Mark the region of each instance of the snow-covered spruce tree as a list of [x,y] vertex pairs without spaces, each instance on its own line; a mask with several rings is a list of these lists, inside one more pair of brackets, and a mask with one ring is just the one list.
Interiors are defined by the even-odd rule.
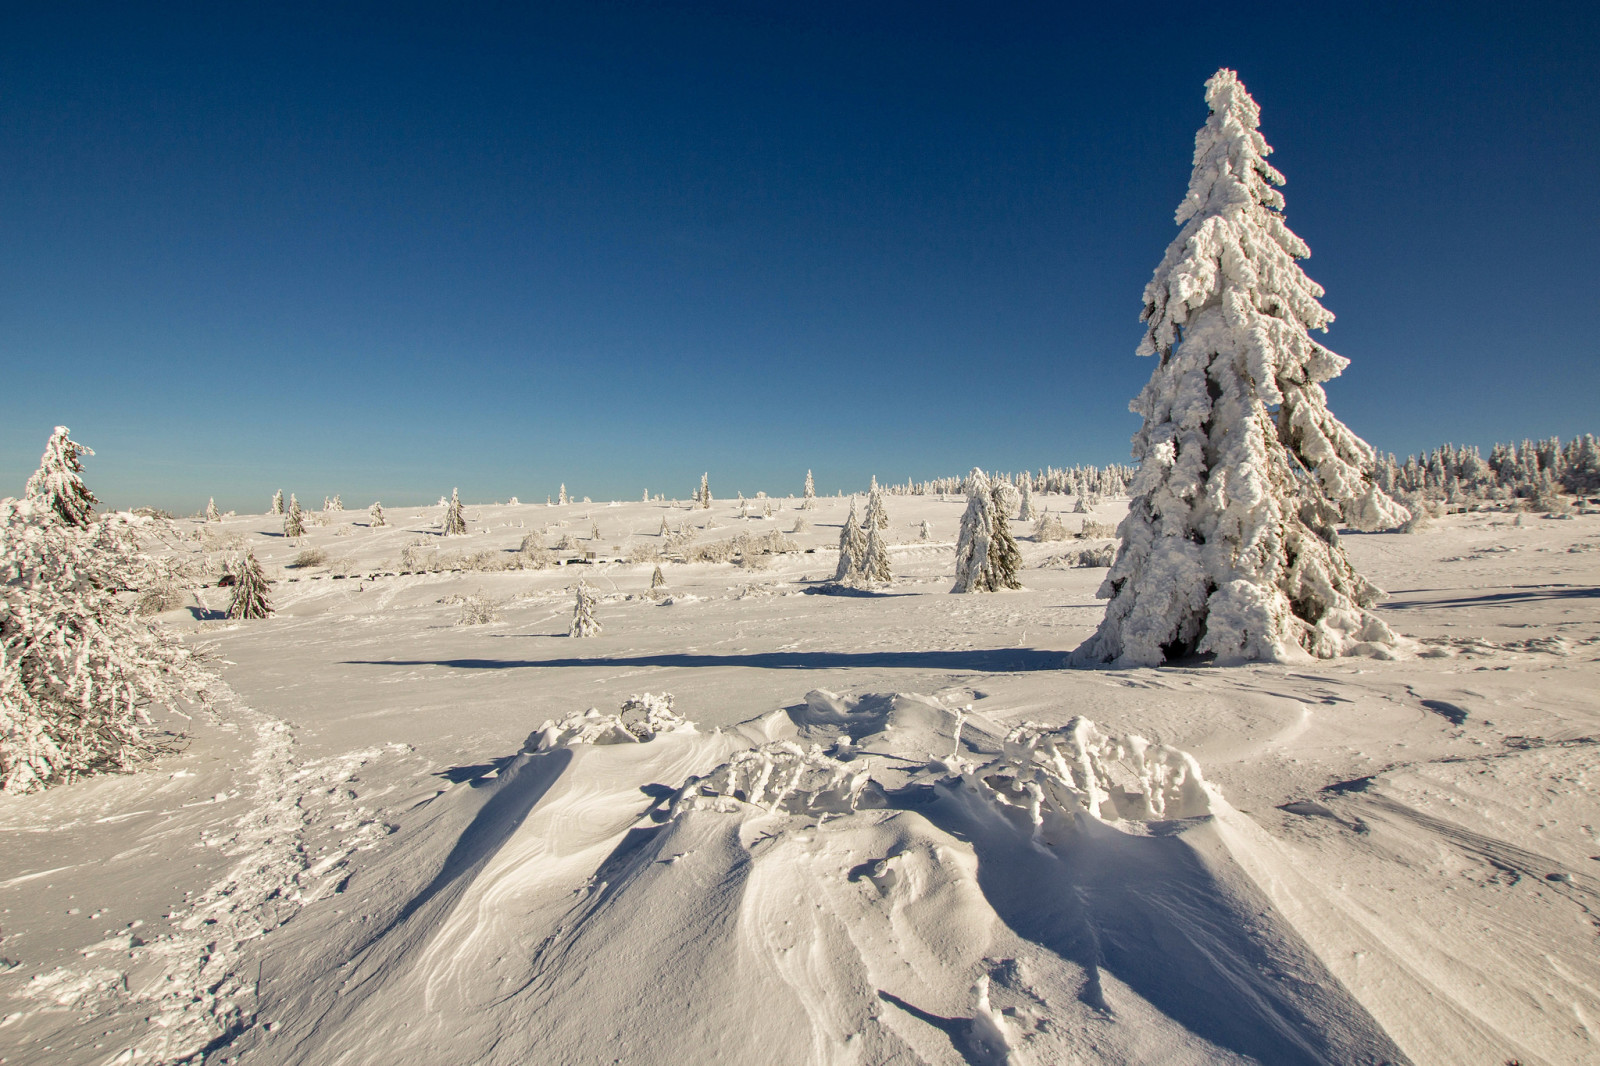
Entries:
[[577,637],[589,637],[599,635],[602,631],[602,627],[592,614],[597,601],[597,596],[587,583],[581,580],[576,587],[576,595],[573,619],[568,636]]
[[268,597],[269,583],[253,551],[249,551],[231,567],[235,578],[232,598],[227,614],[230,619],[258,619],[267,617],[273,612]]
[[654,568],[651,578],[650,585],[651,591],[664,587],[666,583],[663,572],[658,563]]
[[816,495],[812,471],[808,469],[805,480],[803,494],[803,501],[801,507],[805,510],[811,510],[815,508],[815,503]]
[[932,535],[932,528],[930,522],[926,519],[921,522],[919,533],[919,540],[924,542],[931,541]]
[[1032,477],[1024,474],[1021,489],[1021,498],[1018,521],[1035,521],[1037,517],[1034,506],[1032,488]]
[[288,538],[297,538],[304,535],[304,522],[303,513],[294,494],[291,493],[290,502],[284,520],[284,535]]
[[865,537],[865,546],[860,565],[859,583],[870,588],[892,583],[892,574],[886,545],[880,529],[869,522]]
[[1138,352],[1160,359],[1149,382],[1129,407],[1145,420],[1132,445],[1139,466],[1117,556],[1099,592],[1111,601],[1097,633],[1073,654],[1079,664],[1155,665],[1190,653],[1212,654],[1220,662],[1332,656],[1394,647],[1396,635],[1366,609],[1381,595],[1348,562],[1333,527],[1341,519],[1364,528],[1396,524],[1407,515],[1368,478],[1376,457],[1370,447],[1330,414],[1321,383],[1339,374],[1349,362],[1310,338],[1310,329],[1325,329],[1333,317],[1317,302],[1324,292],[1296,264],[1309,249],[1283,222],[1282,176],[1265,161],[1270,148],[1258,130],[1259,109],[1233,71],[1221,69],[1206,84],[1210,116],[1196,137],[1192,181],[1175,219],[1182,227],[1145,290],[1146,336]]
[[968,506],[963,515],[957,549],[954,593],[986,592],[1021,588],[1017,573],[1020,568],[1020,553],[1010,533],[1003,506],[1003,490],[998,483],[992,484],[981,469],[975,467],[968,477]]
[[867,506],[863,522],[865,526],[880,529],[887,529],[889,524],[881,492],[874,475],[871,481]]
[[708,473],[703,473],[701,482],[698,490],[697,499],[703,509],[709,509],[712,502],[712,496],[709,488],[708,477]]
[[339,494],[335,494],[328,503],[327,510],[335,512],[342,512],[344,509],[342,502],[342,496]]
[[854,498],[852,495],[848,515],[841,530],[839,545],[839,557],[834,580],[838,582],[850,582],[860,573],[862,563],[866,550],[866,539],[863,534],[858,516]]
[[459,499],[458,490],[453,488],[450,499],[446,506],[443,518],[443,534],[449,536],[466,535],[467,531],[466,519],[463,508]]
[[99,502],[86,487],[81,478],[82,466],[79,455],[94,455],[91,449],[70,439],[70,430],[64,426],[57,426],[48,440],[39,468],[26,482],[24,493],[27,498],[44,500],[61,521],[78,528],[87,528],[91,522],[93,505]]
[[208,499],[208,503],[205,509],[205,520],[208,522],[221,522],[221,516],[217,508],[213,497]]
[[273,515],[280,515],[284,513],[284,503],[283,494],[281,490],[276,491],[273,497],[269,513]]
[[568,504],[569,500],[564,483],[560,484],[557,500],[558,505],[563,506]]
[[214,681],[203,654],[182,644],[176,637],[133,616],[114,590],[137,586],[145,566],[137,537],[152,521],[117,513],[93,520],[84,529],[62,521],[48,496],[0,501],[0,790],[17,794],[101,771],[128,771],[169,747],[165,734],[151,732],[148,705],[208,700],[207,687]]
[[376,528],[384,527],[388,524],[380,501],[375,501],[369,509],[369,527]]

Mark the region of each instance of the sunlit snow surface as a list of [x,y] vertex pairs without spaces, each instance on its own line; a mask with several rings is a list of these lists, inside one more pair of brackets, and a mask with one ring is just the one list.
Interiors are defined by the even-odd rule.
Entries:
[[[1392,594],[1381,614],[1423,652],[1409,661],[1082,671],[1060,667],[1099,619],[1098,571],[1053,564],[1091,542],[1032,543],[1019,523],[1023,592],[949,595],[962,498],[887,498],[894,584],[880,594],[828,588],[846,500],[820,499],[815,510],[717,503],[471,507],[468,538],[438,537],[436,509],[385,508],[390,527],[371,529],[355,506],[291,546],[269,516],[206,525],[218,565],[236,534],[267,564],[277,616],[249,624],[213,620],[228,591],[212,588],[165,620],[218,643],[237,702],[221,722],[194,721],[189,748],[148,771],[0,801],[0,1056],[8,1063],[206,1062],[281,1063],[1380,1063],[1570,1063],[1600,1060],[1595,692],[1600,690],[1600,519],[1454,515],[1421,534],[1346,535],[1352,560]],[[664,563],[665,589],[648,593],[653,562],[580,564],[552,570],[399,575],[401,551],[509,555],[530,532],[611,558],[659,541],[662,516],[704,541],[784,530],[801,550],[749,566]],[[600,637],[566,637],[579,575],[597,589]],[[1035,496],[1072,530],[1121,517],[1118,502],[1075,516],[1070,498]],[[463,597],[501,600],[498,622],[457,626]],[[326,565],[284,570],[303,546],[323,548]]]

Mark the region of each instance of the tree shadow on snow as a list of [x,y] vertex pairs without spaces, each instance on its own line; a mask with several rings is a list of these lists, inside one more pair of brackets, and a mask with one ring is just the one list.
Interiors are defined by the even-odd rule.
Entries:
[[[1451,608],[1521,604],[1554,600],[1600,598],[1600,587],[1564,585],[1537,585],[1533,586],[1511,586],[1512,591],[1498,592],[1436,600],[1423,599],[1385,600],[1378,606],[1381,611],[1438,608]],[[1406,590],[1410,593],[1423,593],[1435,590]]]
[[960,672],[992,673],[1025,672],[1062,669],[1066,664],[1067,652],[1039,649],[1009,648],[993,649],[880,652],[775,652],[717,655],[690,653],[662,653],[631,656],[559,657],[544,659],[497,659],[469,658],[426,660],[346,660],[343,664],[399,667],[438,666],[469,670],[588,667],[660,667],[675,668],[740,667],[780,670],[816,670],[862,668],[946,670]]

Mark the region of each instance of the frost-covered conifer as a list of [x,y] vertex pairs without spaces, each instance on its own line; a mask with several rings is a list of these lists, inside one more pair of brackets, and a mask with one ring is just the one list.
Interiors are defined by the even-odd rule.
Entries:
[[981,469],[975,467],[968,477],[968,505],[962,519],[956,558],[956,577],[952,593],[987,592],[1021,587],[1016,575],[1020,567],[1020,554],[1005,519],[1002,491],[998,483],[992,484]]
[[650,584],[650,589],[654,590],[662,587],[666,584],[663,572],[659,564],[654,567]]
[[233,567],[234,578],[233,595],[227,614],[228,618],[243,619],[257,619],[267,617],[273,612],[267,595],[269,584],[260,564],[252,552],[247,552]]
[[221,522],[221,516],[215,504],[214,498],[209,498],[204,513],[206,522]]
[[1145,421],[1132,443],[1139,466],[1117,556],[1100,590],[1110,601],[1098,632],[1075,653],[1076,662],[1151,666],[1185,654],[1210,653],[1223,662],[1342,654],[1394,646],[1397,637],[1366,609],[1380,593],[1351,568],[1333,530],[1340,519],[1366,526],[1404,519],[1403,510],[1382,495],[1366,474],[1375,464],[1374,451],[1329,412],[1321,383],[1339,374],[1348,363],[1309,336],[1333,320],[1318,301],[1324,292],[1297,265],[1310,251],[1283,221],[1282,176],[1265,161],[1270,148],[1258,130],[1259,110],[1232,70],[1223,69],[1206,83],[1210,116],[1196,137],[1193,174],[1176,219],[1182,227],[1145,291],[1146,336],[1138,352],[1160,359],[1148,384],[1130,406]]
[[466,535],[467,531],[466,519],[462,505],[459,500],[458,490],[453,488],[449,502],[446,506],[443,518],[443,531],[446,536]]
[[558,505],[563,506],[568,504],[569,500],[564,483],[560,483],[557,500]]
[[290,501],[284,522],[284,535],[288,538],[298,538],[304,534],[304,522],[303,513],[294,494],[291,493]]
[[712,496],[709,488],[708,477],[708,473],[703,473],[702,478],[697,495],[697,499],[703,509],[709,509],[712,502]]
[[576,587],[576,595],[573,619],[569,633],[573,637],[589,637],[599,635],[602,631],[602,627],[592,614],[598,597],[585,581],[580,581]]
[[273,497],[269,513],[275,515],[280,515],[284,513],[284,505],[283,494],[281,490],[276,491]]
[[888,528],[889,523],[882,497],[881,491],[874,476],[871,481],[867,506],[863,521],[866,526],[882,530]]
[[205,657],[163,629],[139,620],[119,601],[116,590],[138,586],[141,572],[149,570],[136,537],[151,521],[114,513],[79,527],[62,520],[50,495],[42,492],[29,498],[0,500],[0,791],[18,793],[102,771],[126,771],[167,748],[163,741],[149,734],[148,705],[207,699],[206,689],[215,679],[204,664]]
[[811,510],[815,508],[815,503],[816,495],[812,471],[808,469],[805,480],[803,494],[803,501],[801,507],[805,510]]
[[1031,476],[1024,475],[1021,488],[1021,498],[1019,514],[1019,521],[1034,521],[1037,516],[1034,507]]
[[61,521],[78,528],[87,528],[91,522],[93,505],[99,502],[86,487],[81,479],[82,465],[78,456],[95,454],[91,449],[70,439],[70,430],[64,426],[57,426],[48,440],[39,468],[26,482],[24,494],[28,498],[45,500],[51,510]]
[[380,501],[375,501],[369,509],[369,525],[373,528],[385,527],[387,524],[383,509]]
[[880,529],[869,521],[865,537],[865,546],[860,566],[859,580],[861,584],[870,587],[892,583],[892,576],[887,549]]
[[931,540],[932,534],[932,528],[929,520],[922,520],[919,531],[919,540],[926,542]]
[[327,510],[335,512],[342,512],[344,509],[342,502],[342,496],[339,494],[335,494],[328,503]]
[[860,572],[862,561],[866,551],[866,540],[862,532],[856,509],[855,499],[852,495],[848,516],[841,530],[839,546],[839,558],[834,581],[844,582],[852,579]]

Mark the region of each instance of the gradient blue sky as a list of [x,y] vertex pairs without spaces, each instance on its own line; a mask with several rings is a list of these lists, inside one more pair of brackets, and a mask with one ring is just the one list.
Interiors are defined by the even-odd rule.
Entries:
[[278,486],[310,501],[421,503],[459,486],[465,499],[542,499],[561,483],[596,499],[689,493],[705,470],[718,494],[797,491],[808,466],[823,490],[992,468],[1125,460],[1136,420],[1125,408],[1152,368],[1135,355],[1141,290],[1172,236],[1209,74],[1232,65],[1263,108],[1263,129],[1287,178],[1288,221],[1316,253],[1305,265],[1338,317],[1327,342],[1354,363],[1329,389],[1337,414],[1384,451],[1600,430],[1600,4],[1142,5],[852,3],[449,5],[8,3],[0,20],[0,494],[19,492],[55,423],[96,449],[87,480],[108,504],[261,509]]

